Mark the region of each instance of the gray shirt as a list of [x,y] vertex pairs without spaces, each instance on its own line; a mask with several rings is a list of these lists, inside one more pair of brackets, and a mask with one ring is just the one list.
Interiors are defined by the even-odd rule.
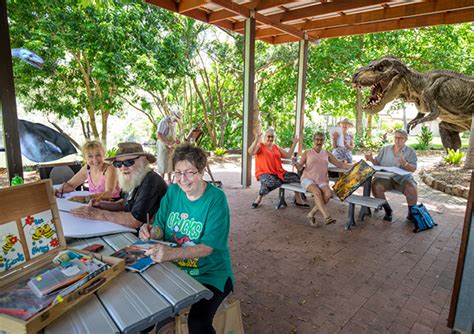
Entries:
[[[396,167],[403,168],[399,163],[397,157],[394,152],[394,145],[389,145],[382,148],[381,150],[375,158],[379,163],[380,166],[392,167]],[[410,147],[404,145],[399,153],[403,156],[406,161],[411,165],[417,167],[417,160],[416,151]],[[411,173],[408,175],[396,175],[391,178],[396,182],[402,184],[407,181],[410,181],[416,184],[416,183]]]

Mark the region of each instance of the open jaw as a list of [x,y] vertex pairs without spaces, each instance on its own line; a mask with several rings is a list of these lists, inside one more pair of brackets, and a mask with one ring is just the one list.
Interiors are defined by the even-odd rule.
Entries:
[[388,78],[379,79],[381,80],[371,84],[369,83],[355,83],[355,88],[362,90],[363,99],[364,103],[363,105],[363,109],[373,109],[378,106],[382,102],[383,98],[387,92],[393,85],[391,83],[395,76],[392,76]]

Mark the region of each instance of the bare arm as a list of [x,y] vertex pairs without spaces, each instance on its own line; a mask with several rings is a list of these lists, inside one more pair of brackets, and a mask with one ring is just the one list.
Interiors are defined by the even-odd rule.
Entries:
[[287,159],[291,159],[293,155],[296,145],[298,141],[298,137],[294,137],[293,140],[292,145],[288,151],[283,150],[282,148],[278,147],[280,153],[282,157],[283,158]]
[[118,212],[104,210],[100,209],[90,206],[84,206],[82,207],[71,210],[71,213],[76,216],[89,219],[98,220],[103,220],[113,222],[125,226],[138,229],[143,223],[135,219],[131,213],[122,211],[116,211]]
[[329,152],[328,153],[328,160],[337,167],[339,168],[350,169],[352,166],[349,164],[341,161],[334,157],[334,155]]
[[153,260],[159,263],[163,262],[176,260],[181,259],[193,258],[197,258],[209,256],[212,252],[213,248],[203,244],[192,246],[173,248],[161,244],[157,244],[156,246],[149,250],[145,252],[145,255],[149,255]]
[[171,146],[175,143],[173,142],[168,140],[163,134],[159,133],[157,133],[157,137],[159,141],[160,140],[164,145],[169,146]]
[[[115,190],[117,186],[117,177],[116,168],[110,165],[107,169],[105,176],[106,176],[105,189],[105,190],[102,196],[103,199],[108,199],[112,198],[112,195]],[[95,197],[99,197],[97,196],[92,196]]]
[[307,151],[305,151],[302,155],[300,162],[297,162],[294,164],[298,171],[301,171],[305,166],[307,158]]
[[354,142],[352,136],[351,139],[348,141],[344,141],[344,144],[346,148],[347,149],[352,151],[354,147]]
[[61,193],[67,193],[73,191],[87,179],[87,164],[80,169],[78,173],[77,173],[69,180],[65,183],[59,188],[55,190],[55,195],[60,197]]
[[260,132],[256,137],[252,144],[251,145],[248,150],[248,153],[253,156],[254,155],[258,154],[260,150],[261,137],[262,135]]

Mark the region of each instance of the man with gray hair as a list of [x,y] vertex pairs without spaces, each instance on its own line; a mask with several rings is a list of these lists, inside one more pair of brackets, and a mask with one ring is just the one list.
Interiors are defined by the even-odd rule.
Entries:
[[157,129],[157,171],[164,179],[166,174],[168,174],[168,182],[171,183],[172,179],[172,166],[171,162],[175,146],[181,142],[176,138],[176,125],[182,117],[181,111],[177,110],[173,110],[169,116],[165,116],[159,123]]
[[85,218],[110,221],[119,224],[134,228],[139,228],[143,223],[147,223],[152,220],[159,208],[161,199],[165,194],[168,188],[163,178],[153,171],[149,164],[156,161],[155,156],[144,151],[141,144],[132,142],[118,143],[119,148],[116,157],[105,159],[111,161],[113,166],[118,169],[118,180],[121,191],[121,200],[117,202],[102,201],[98,203],[92,203],[92,206],[86,206],[75,209],[71,211],[74,215]]
[[[377,156],[374,158],[371,152],[365,155],[366,160],[370,161],[375,165],[390,167],[397,167],[408,171],[411,173],[415,172],[417,168],[417,158],[415,150],[405,145],[408,138],[407,132],[402,129],[394,131],[394,144],[383,147]],[[411,207],[417,204],[417,186],[412,174],[402,175],[397,174],[390,179],[374,178],[372,185],[372,190],[374,197],[379,198],[386,199],[385,192],[390,190],[395,189],[401,192],[405,195],[408,206],[408,213],[407,220],[414,221],[411,211]],[[383,219],[387,221],[392,221],[392,210],[389,204],[384,204],[385,215]]]

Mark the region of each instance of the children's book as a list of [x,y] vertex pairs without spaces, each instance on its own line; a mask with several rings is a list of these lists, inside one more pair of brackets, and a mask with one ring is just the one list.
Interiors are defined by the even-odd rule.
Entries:
[[145,255],[145,252],[157,244],[163,244],[170,247],[174,247],[178,246],[175,243],[156,240],[150,240],[148,241],[138,241],[133,244],[118,251],[112,254],[111,256],[121,258],[125,260],[125,268],[129,270],[139,272],[143,272],[155,263],[150,257]]
[[334,191],[341,201],[343,201],[355,191],[375,173],[375,170],[362,159],[358,162],[352,166],[350,170],[342,175],[334,185],[333,188]]
[[0,272],[6,271],[26,261],[27,260],[22,246],[21,237],[16,221],[11,221],[0,226]]
[[51,210],[47,210],[22,218],[21,222],[28,248],[30,257],[33,258],[59,246],[60,245],[54,223]]

